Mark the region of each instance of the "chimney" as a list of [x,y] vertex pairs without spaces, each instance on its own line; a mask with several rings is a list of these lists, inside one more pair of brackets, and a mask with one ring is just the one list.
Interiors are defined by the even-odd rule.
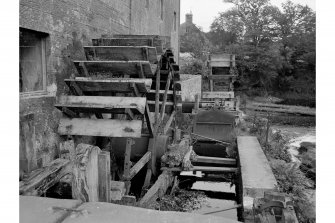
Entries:
[[186,14],[186,20],[185,18],[186,23],[188,23],[192,24],[193,22],[193,15],[191,12]]

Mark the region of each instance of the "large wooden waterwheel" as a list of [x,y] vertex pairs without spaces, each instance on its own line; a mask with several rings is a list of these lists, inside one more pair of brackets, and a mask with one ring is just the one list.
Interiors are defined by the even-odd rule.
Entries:
[[144,187],[148,185],[152,174],[156,176],[156,157],[164,152],[172,132],[170,126],[177,127],[174,122],[176,112],[181,106],[179,66],[175,64],[173,53],[169,46],[168,38],[152,35],[116,35],[92,40],[93,46],[85,46],[84,49],[87,61],[73,61],[79,75],[72,79],[64,79],[70,89],[71,95],[60,97],[56,105],[67,117],[60,120],[58,131],[60,135],[71,136],[85,136],[102,137],[110,139],[109,152],[114,155],[121,152],[121,159],[123,159],[123,169],[119,180],[125,183],[128,195],[132,178],[147,164],[148,168]]

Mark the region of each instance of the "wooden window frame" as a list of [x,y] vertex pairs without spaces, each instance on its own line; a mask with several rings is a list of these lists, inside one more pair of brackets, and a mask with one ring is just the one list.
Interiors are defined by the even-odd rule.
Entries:
[[[40,38],[41,44],[41,58],[42,76],[43,80],[42,81],[42,90],[32,91],[23,92],[19,92],[21,98],[33,96],[43,96],[48,95],[47,88],[47,67],[46,48],[47,36],[45,36]],[[21,47],[20,45],[19,47]]]

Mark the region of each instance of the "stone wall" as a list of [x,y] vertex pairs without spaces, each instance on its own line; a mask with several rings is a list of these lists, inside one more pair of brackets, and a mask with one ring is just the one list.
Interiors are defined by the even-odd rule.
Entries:
[[[20,94],[20,169],[29,172],[47,163],[59,156],[59,145],[60,138],[57,133],[59,118],[63,115],[53,107],[57,96],[69,93],[63,80],[78,74],[72,62],[74,60],[85,60],[83,46],[92,45],[91,39],[100,37],[104,34],[110,35],[115,34],[156,34],[171,37],[171,46],[175,53],[177,62],[179,53],[179,45],[178,41],[180,0],[164,0],[164,11],[162,20],[160,8],[161,0],[62,0],[20,0],[20,14],[19,23],[20,27],[48,34],[46,41],[46,87],[45,92],[39,93],[32,92]],[[176,13],[176,30],[173,25],[174,13]]]

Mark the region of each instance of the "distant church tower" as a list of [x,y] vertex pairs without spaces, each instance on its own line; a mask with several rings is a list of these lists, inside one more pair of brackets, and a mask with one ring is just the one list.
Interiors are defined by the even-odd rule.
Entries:
[[189,14],[188,12],[185,16],[185,20],[187,24],[193,24],[193,15],[191,11]]

